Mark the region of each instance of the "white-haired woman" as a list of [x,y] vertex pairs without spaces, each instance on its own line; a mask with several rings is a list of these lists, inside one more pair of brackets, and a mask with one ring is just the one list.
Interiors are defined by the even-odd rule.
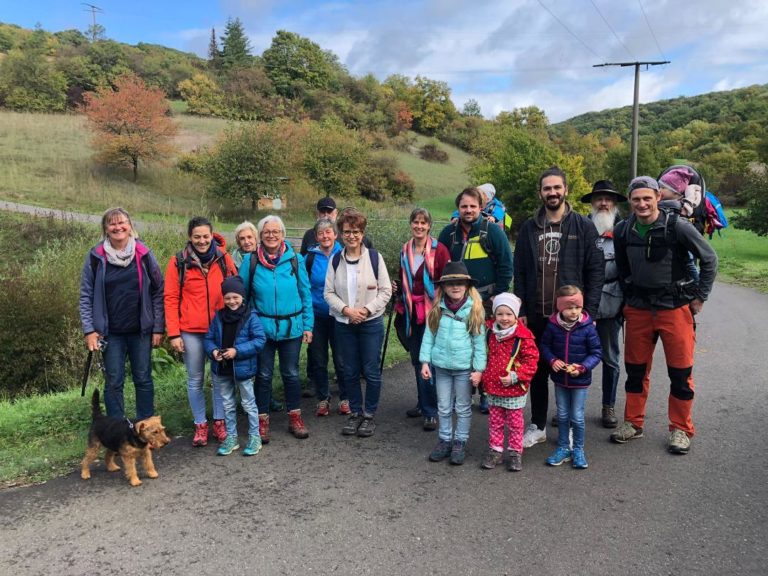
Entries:
[[233,249],[230,254],[235,265],[239,268],[246,254],[252,253],[256,250],[258,243],[258,232],[256,227],[251,221],[244,221],[235,228],[234,235],[236,245]]
[[290,244],[285,241],[285,225],[278,216],[270,215],[258,221],[257,229],[260,242],[255,251],[245,256],[238,272],[245,282],[248,301],[260,316],[267,340],[259,356],[255,388],[260,421],[260,434],[264,443],[269,442],[269,411],[271,400],[275,353],[279,355],[281,373],[289,419],[289,431],[297,438],[308,438],[308,432],[302,418],[300,406],[301,388],[299,377],[299,354],[302,343],[311,343],[314,318],[310,286],[303,256],[296,253]]

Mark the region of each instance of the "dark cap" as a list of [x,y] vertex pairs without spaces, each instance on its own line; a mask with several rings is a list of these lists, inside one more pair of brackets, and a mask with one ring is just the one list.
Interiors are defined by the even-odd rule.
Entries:
[[657,180],[649,176],[640,176],[633,179],[629,184],[627,192],[629,196],[634,190],[643,189],[650,189],[659,192],[660,189]]
[[317,203],[316,208],[318,212],[327,211],[332,211],[337,208],[336,204],[333,198],[329,197],[322,197]]
[[622,194],[617,191],[613,183],[609,180],[600,180],[595,183],[590,193],[584,195],[581,199],[581,203],[591,203],[593,197],[597,195],[613,195],[615,202],[626,202],[627,198]]

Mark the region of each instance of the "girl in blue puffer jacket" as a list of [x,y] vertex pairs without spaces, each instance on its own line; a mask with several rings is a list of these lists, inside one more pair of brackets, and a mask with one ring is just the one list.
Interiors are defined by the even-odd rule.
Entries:
[[221,285],[225,306],[216,312],[204,340],[204,346],[206,353],[211,359],[212,378],[221,391],[227,435],[217,452],[220,456],[228,455],[239,448],[237,430],[235,395],[235,387],[239,388],[242,408],[248,416],[249,430],[249,440],[243,452],[244,457],[258,454],[262,443],[259,431],[259,415],[254,394],[253,380],[258,368],[257,354],[264,347],[265,337],[261,322],[255,310],[250,309],[244,300],[246,292],[242,277],[233,276],[226,279]]
[[[574,468],[583,469],[588,467],[584,451],[585,422],[584,411],[588,388],[591,383],[591,371],[601,362],[602,352],[600,340],[592,319],[583,309],[583,293],[577,286],[567,285],[558,289],[556,302],[557,312],[551,316],[542,336],[540,347],[541,356],[550,364],[552,380],[555,384],[559,432],[558,447],[546,461],[548,465],[557,466],[572,459]],[[569,428],[573,428],[573,451],[570,447]]]

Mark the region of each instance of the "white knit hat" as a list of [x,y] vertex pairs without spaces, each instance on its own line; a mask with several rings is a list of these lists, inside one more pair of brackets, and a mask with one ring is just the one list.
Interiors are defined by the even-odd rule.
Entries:
[[512,293],[505,292],[497,295],[493,298],[492,307],[494,314],[499,306],[506,306],[512,310],[516,317],[519,315],[521,304],[521,299]]
[[495,187],[490,183],[484,183],[476,188],[481,191],[484,195],[486,197],[486,201],[490,201],[495,197],[496,191]]

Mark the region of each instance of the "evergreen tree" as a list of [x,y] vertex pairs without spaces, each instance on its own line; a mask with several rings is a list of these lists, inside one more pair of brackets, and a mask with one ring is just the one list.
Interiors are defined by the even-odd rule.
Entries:
[[250,42],[245,33],[243,25],[239,18],[231,19],[230,17],[227,22],[223,36],[221,38],[221,66],[223,70],[229,70],[233,68],[244,67],[250,66],[252,62]]
[[221,67],[222,54],[219,48],[214,26],[212,28],[208,51],[208,67],[213,71],[219,71]]

